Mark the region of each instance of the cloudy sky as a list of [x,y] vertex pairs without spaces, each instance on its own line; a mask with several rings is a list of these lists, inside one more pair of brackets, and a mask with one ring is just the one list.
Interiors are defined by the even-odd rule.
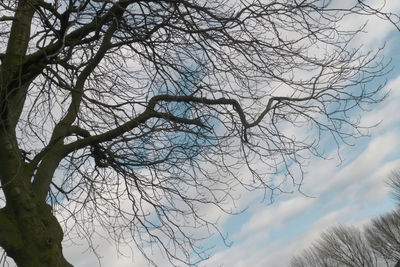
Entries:
[[[359,140],[351,147],[342,148],[342,163],[332,154],[332,160],[313,160],[307,168],[303,190],[309,197],[299,194],[283,195],[272,204],[260,203],[252,204],[248,211],[240,216],[230,218],[224,226],[231,231],[229,235],[234,244],[229,248],[223,248],[201,266],[230,266],[234,267],[251,266],[259,267],[266,266],[288,266],[291,257],[299,253],[319,237],[320,233],[331,226],[340,223],[361,226],[369,221],[371,217],[393,210],[394,204],[385,181],[393,169],[400,168],[400,114],[399,110],[400,96],[400,61],[399,49],[400,33],[389,23],[369,18],[366,32],[355,42],[369,48],[375,48],[386,43],[385,55],[392,58],[393,70],[387,78],[386,89],[390,90],[390,94],[386,101],[364,116],[364,120],[368,122],[381,121],[378,127],[371,130],[370,136]],[[388,10],[400,13],[400,1],[388,0]],[[350,25],[359,23],[362,18],[355,17],[345,22]]]
[[[226,217],[221,221],[221,230],[228,235],[228,239],[233,245],[226,247],[216,241],[215,255],[200,266],[256,267],[269,266],[287,266],[292,256],[298,254],[315,240],[324,229],[339,223],[352,224],[361,226],[372,217],[390,211],[395,207],[389,195],[389,190],[384,181],[393,169],[400,168],[400,114],[399,110],[400,96],[400,59],[399,53],[400,33],[388,22],[370,18],[365,33],[355,41],[369,48],[375,48],[385,44],[385,54],[392,59],[393,71],[388,75],[386,88],[391,90],[389,97],[372,111],[366,114],[363,118],[366,122],[382,121],[378,126],[370,131],[370,136],[358,140],[353,146],[341,148],[341,162],[333,150],[331,160],[315,159],[307,167],[302,191],[310,197],[297,193],[281,195],[272,203],[261,201],[263,196],[254,194],[240,203],[248,210],[239,215]],[[127,257],[120,255],[114,245],[103,239],[98,239],[97,253],[102,256],[102,265],[119,267],[138,266],[146,266],[146,262],[139,253],[122,247],[120,252],[125,252]],[[91,251],[85,251],[85,241],[65,245],[65,253],[68,260],[75,266],[99,266],[98,260]],[[388,0],[390,11],[400,13],[400,1]],[[361,18],[355,17],[347,24],[357,24],[361,22]],[[162,258],[155,251],[154,258]]]
[[[307,168],[303,190],[310,198],[298,193],[280,195],[272,204],[261,200],[263,196],[253,195],[240,203],[249,209],[237,216],[224,217],[221,224],[221,230],[228,235],[228,240],[233,244],[228,248],[216,242],[215,255],[200,266],[224,266],[233,267],[252,266],[256,267],[269,266],[287,266],[292,256],[296,255],[318,238],[322,231],[333,225],[341,223],[362,226],[372,217],[390,211],[395,207],[389,195],[389,189],[385,184],[385,180],[392,170],[400,167],[400,114],[399,110],[400,96],[400,60],[399,52],[400,34],[390,23],[370,18],[366,30],[355,42],[369,48],[376,48],[385,44],[385,55],[392,58],[394,68],[387,78],[386,89],[391,90],[389,97],[372,111],[364,115],[363,119],[367,122],[381,122],[377,127],[371,130],[370,135],[357,141],[354,146],[341,148],[341,162],[333,150],[331,160],[315,159]],[[103,240],[98,247],[98,251],[102,258],[102,265],[119,267],[136,266],[145,266],[145,262],[136,251],[126,251],[126,255],[133,253],[135,258],[118,256],[115,247]],[[82,247],[75,245],[66,247],[66,257],[76,266],[95,266],[99,264],[91,252],[82,252]],[[389,0],[388,7],[393,12],[400,12],[400,1]],[[362,18],[355,17],[344,22],[350,25],[356,25],[362,22]],[[155,251],[154,258],[162,258]]]

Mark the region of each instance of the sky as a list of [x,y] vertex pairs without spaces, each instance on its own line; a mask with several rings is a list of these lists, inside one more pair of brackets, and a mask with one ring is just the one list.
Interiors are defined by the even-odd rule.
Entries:
[[[392,59],[393,70],[387,77],[386,89],[390,91],[390,96],[384,101],[362,117],[365,122],[382,122],[376,127],[370,130],[370,136],[359,139],[350,147],[341,147],[341,161],[337,158],[336,151],[332,151],[331,160],[314,159],[306,169],[304,184],[302,190],[308,196],[298,193],[280,195],[274,202],[264,201],[262,193],[243,193],[252,195],[243,199],[240,203],[243,207],[247,207],[246,211],[236,216],[229,216],[225,214],[216,214],[222,217],[220,228],[222,232],[228,234],[228,240],[232,243],[230,247],[223,246],[217,239],[210,241],[216,244],[213,256],[199,265],[213,267],[218,266],[237,267],[288,266],[292,257],[300,253],[319,237],[320,233],[330,227],[338,224],[355,225],[361,227],[373,217],[394,210],[395,204],[390,195],[390,190],[385,183],[389,174],[400,166],[400,114],[399,110],[400,96],[400,60],[399,50],[400,34],[390,23],[370,18],[365,31],[355,42],[369,48],[376,48],[385,44],[384,55]],[[147,266],[139,252],[120,247],[120,252],[124,252],[126,256],[120,254],[114,244],[103,239],[99,239],[94,242],[98,244],[97,251],[101,258],[102,266],[126,267]],[[98,258],[90,251],[85,251],[85,241],[64,245],[65,257],[75,266],[99,266]],[[390,11],[400,13],[400,1],[388,0]],[[361,17],[344,22],[350,24],[360,23]],[[155,252],[153,256],[162,262],[162,255]],[[210,212],[218,213],[218,209]]]
[[[298,193],[280,195],[273,203],[262,201],[262,194],[249,193],[243,192],[243,195],[252,194],[250,198],[246,196],[240,204],[248,209],[239,215],[231,216],[219,214],[223,218],[220,227],[222,232],[228,235],[229,247],[224,246],[216,239],[211,239],[210,243],[215,242],[214,256],[201,263],[202,267],[211,267],[220,266],[237,267],[288,266],[291,258],[312,244],[323,231],[334,225],[343,224],[361,227],[375,216],[389,212],[395,208],[395,204],[390,195],[390,189],[386,184],[387,178],[393,170],[400,167],[400,114],[399,110],[400,96],[400,68],[398,50],[400,34],[390,23],[375,18],[369,18],[365,33],[359,36],[354,42],[372,50],[385,44],[384,55],[391,59],[393,70],[387,77],[386,90],[390,90],[390,95],[385,101],[363,116],[363,120],[370,123],[381,122],[378,126],[372,129],[369,136],[357,140],[353,146],[341,148],[341,162],[337,157],[336,150],[332,151],[330,160],[314,159],[306,169],[303,192],[309,196]],[[137,252],[126,250],[127,257],[119,255],[114,245],[102,240],[97,249],[102,258],[102,265],[119,267],[138,266],[146,266],[146,263]],[[88,252],[82,253],[82,247],[75,245],[65,247],[65,253],[68,260],[76,266],[98,266],[97,258]],[[400,12],[400,1],[389,0],[388,7],[393,12]],[[361,17],[355,17],[344,22],[350,25],[362,23]],[[153,256],[161,261],[162,255],[155,252]],[[129,255],[133,252],[133,260]]]
[[[399,110],[400,96],[400,61],[399,49],[400,33],[390,23],[370,18],[367,25],[366,31],[354,42],[368,48],[376,48],[385,44],[384,55],[392,58],[393,71],[386,77],[387,81],[385,89],[390,91],[389,97],[385,101],[363,116],[365,122],[381,122],[377,127],[371,130],[369,136],[358,140],[350,147],[341,147],[342,163],[332,152],[332,160],[314,159],[307,168],[304,184],[302,189],[309,197],[299,194],[291,194],[279,197],[273,204],[259,202],[253,203],[247,212],[237,217],[230,218],[224,226],[231,231],[230,235],[233,245],[229,248],[222,249],[200,266],[224,266],[239,267],[252,266],[256,267],[269,266],[288,266],[292,257],[297,255],[319,238],[321,232],[337,224],[353,225],[361,227],[374,217],[392,211],[396,206],[390,195],[390,188],[386,185],[387,178],[393,170],[400,168],[400,114]],[[388,7],[390,11],[399,14],[400,8],[400,1],[388,1]],[[349,24],[358,24],[361,18],[353,18],[345,22]]]

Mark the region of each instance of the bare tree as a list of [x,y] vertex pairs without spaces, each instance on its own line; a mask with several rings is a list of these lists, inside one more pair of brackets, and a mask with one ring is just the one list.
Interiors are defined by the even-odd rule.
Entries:
[[389,177],[387,184],[391,189],[392,196],[397,203],[398,204],[400,204],[400,170],[394,170]]
[[[396,266],[400,266],[400,211],[398,208],[392,212],[378,217],[372,220],[371,224],[367,226],[366,231],[366,236],[368,240],[371,247],[376,251],[383,257],[391,260],[397,262]],[[388,184],[392,191],[392,194],[398,205],[399,204],[400,196],[400,170],[394,170],[389,177]]]
[[351,266],[392,267],[400,265],[400,233],[399,229],[400,221],[399,211],[394,212],[384,215],[372,220],[371,224],[367,225],[363,231],[355,227],[340,226],[332,228],[321,235],[321,239],[300,255],[293,257],[290,266],[296,267]]
[[321,239],[315,243],[312,247],[305,251],[299,256],[293,258],[290,266],[297,267],[312,267],[316,266],[323,267],[345,266],[354,267],[358,266],[373,267],[394,266],[393,256],[385,255],[376,250],[377,246],[372,246],[372,243],[368,243],[371,239],[365,237],[364,233],[355,227],[341,226],[336,226],[321,234]]
[[[303,251],[301,255],[293,257],[291,264],[292,267],[336,266],[367,266],[380,267],[385,266],[392,267],[396,267],[400,266],[400,211],[397,207],[395,211],[372,219],[371,223],[365,226],[365,228],[362,232],[357,228],[344,226],[334,227],[321,235],[321,239],[309,248]],[[399,171],[393,171],[388,180],[388,184],[391,188],[395,200],[399,201],[400,179],[400,175]]]
[[[23,0],[15,1],[5,0],[0,2],[0,74],[0,176],[3,206],[0,210],[0,245],[19,267],[70,266],[62,255],[62,240],[77,237],[90,239],[101,228],[118,243],[136,245],[151,263],[155,263],[145,249],[150,245],[159,247],[172,265],[193,265],[209,255],[201,245],[204,239],[217,232],[216,221],[206,216],[204,208],[214,206],[231,213],[227,204],[235,200],[233,189],[239,186],[249,189],[284,190],[301,185],[303,177],[302,165],[310,154],[320,156],[319,139],[328,135],[339,145],[363,134],[363,127],[353,115],[382,99],[381,87],[367,87],[371,79],[384,74],[385,67],[377,51],[365,51],[351,46],[351,41],[362,29],[345,30],[337,26],[343,18],[360,11],[360,3],[348,9],[331,8],[330,1],[311,0],[247,1],[205,1],[71,0],[67,1]],[[293,134],[293,129],[300,127],[309,135]],[[271,179],[277,173],[286,177],[282,182]]]
[[304,250],[301,255],[295,256],[292,259],[290,265],[292,267],[334,267],[339,266],[337,262],[333,262],[326,257],[321,256],[317,250],[313,248],[309,248],[311,249]]
[[372,223],[366,229],[366,236],[368,240],[371,247],[376,251],[384,258],[389,259],[395,262],[400,262],[400,216],[399,209],[393,212],[379,217],[372,220]]

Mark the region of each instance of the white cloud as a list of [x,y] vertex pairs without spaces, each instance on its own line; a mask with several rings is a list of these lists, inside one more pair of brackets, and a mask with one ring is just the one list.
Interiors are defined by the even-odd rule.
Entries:
[[[362,32],[353,41],[351,46],[356,47],[362,46],[368,49],[375,49],[383,45],[388,36],[396,29],[392,23],[377,16],[371,16],[355,15],[351,15],[346,17],[340,21],[340,27],[343,29],[356,29],[361,27],[365,24]],[[364,1],[364,3],[375,9],[380,10],[383,12],[391,12],[397,15],[400,11],[400,1],[375,0],[370,1]],[[343,0],[332,1],[334,7],[339,8],[345,6],[350,6],[353,1]]]
[[[400,148],[400,127],[395,127],[400,121],[399,112],[396,112],[400,98],[400,93],[396,91],[379,107],[371,113],[373,117],[383,119],[382,123],[374,130],[371,138],[361,140],[354,147],[346,148],[343,152],[344,163],[338,167],[336,160],[318,160],[312,161],[305,176],[304,186],[305,192],[318,197],[313,199],[296,197],[262,209],[256,209],[251,217],[243,226],[240,233],[234,236],[234,245],[230,248],[219,252],[201,266],[226,266],[233,267],[252,266],[256,267],[271,266],[287,266],[292,256],[296,255],[315,241],[323,231],[335,224],[342,223],[355,225],[361,227],[372,217],[371,212],[383,200],[387,197],[389,190],[385,184],[385,180],[390,171],[400,166],[400,156],[398,152]],[[323,214],[320,218],[310,224],[305,232],[288,241],[267,241],[272,231],[285,231],[285,224],[291,221],[296,221],[304,214],[311,214],[317,209],[323,210]],[[397,86],[400,82],[400,76],[389,82],[388,86]],[[323,199],[331,193],[331,198]]]
[[[241,228],[240,232],[233,236],[236,241],[232,247],[217,253],[202,265],[213,267],[222,265],[230,267],[242,267],[284,266],[289,262],[291,257],[309,245],[318,237],[321,232],[334,223],[343,222],[351,222],[361,225],[367,221],[369,217],[363,217],[354,221],[353,214],[363,214],[363,209],[369,209],[364,205],[365,201],[371,206],[384,198],[387,194],[387,189],[384,184],[384,180],[390,171],[400,165],[400,161],[398,153],[400,146],[399,138],[400,134],[399,126],[400,118],[399,106],[400,100],[400,75],[388,83],[387,88],[392,89],[391,93],[386,101],[364,117],[363,122],[371,124],[382,120],[381,124],[371,131],[373,137],[369,140],[365,150],[360,155],[355,156],[352,147],[343,155],[346,161],[343,166],[337,166],[337,160],[314,160],[307,169],[304,185],[304,191],[319,198],[309,198],[298,196],[266,207],[262,205],[253,211],[253,215],[249,219]],[[262,247],[258,245],[268,239],[271,231],[282,230],[287,222],[293,220],[315,208],[318,204],[326,208],[321,218],[311,224],[307,231],[288,243],[277,241]],[[103,266],[125,267],[130,266],[146,266],[146,262],[136,249],[120,248],[127,257],[118,256],[116,246],[99,237],[95,237],[94,243],[98,245],[98,252],[102,257]],[[370,18],[366,28],[367,33],[363,34],[356,40],[355,44],[376,48],[377,45],[381,45],[393,30],[393,26],[376,18]],[[82,253],[87,248],[83,240],[81,246],[76,245],[65,247],[66,257],[76,266],[99,266],[96,256],[88,252]],[[206,214],[211,218],[221,217],[221,222],[225,221],[228,217],[217,209],[209,209]],[[360,25],[365,18],[359,17],[349,17],[342,24],[355,26]],[[239,202],[239,207],[243,207],[255,198],[253,194],[242,194],[242,198]],[[387,1],[387,8],[393,12],[400,11],[400,1]],[[336,194],[329,202],[320,203],[323,196],[330,193]],[[161,261],[162,254],[155,249],[153,257]],[[395,47],[389,43],[388,48]]]
[[366,125],[373,125],[377,123],[380,123],[378,127],[371,129],[371,134],[378,134],[385,131],[390,127],[394,128],[399,127],[398,123],[400,120],[400,112],[396,112],[399,108],[400,90],[400,75],[392,79],[385,87],[389,93],[386,99],[379,105],[365,115],[362,119],[362,123]]
[[[321,233],[331,227],[333,222],[338,223],[351,223],[356,226],[363,226],[369,219],[369,217],[356,220],[348,220],[355,214],[360,212],[359,208],[353,205],[333,210],[328,210],[325,215],[308,227],[308,230],[289,241],[277,241],[262,247],[259,246],[259,241],[263,239],[267,239],[267,229],[261,230],[255,238],[250,238],[245,241],[240,243],[229,249],[220,252],[202,265],[205,267],[219,266],[234,267],[245,267],[250,266],[254,267],[273,266],[287,266],[293,256],[297,255],[319,238]],[[291,220],[297,220],[294,216]]]
[[252,238],[259,233],[267,230],[268,231],[272,229],[280,226],[286,221],[298,214],[303,212],[311,207],[316,199],[303,196],[298,196],[298,197],[289,199],[270,206],[261,210],[253,215],[246,224],[244,224],[237,238]]

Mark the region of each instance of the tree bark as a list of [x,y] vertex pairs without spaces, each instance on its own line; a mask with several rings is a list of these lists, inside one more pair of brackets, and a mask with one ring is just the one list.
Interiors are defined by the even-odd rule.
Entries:
[[[19,267],[72,267],[63,257],[61,244],[63,237],[63,232],[57,220],[52,213],[51,207],[34,191],[30,182],[38,166],[31,166],[23,160],[16,137],[15,128],[23,108],[27,90],[34,75],[29,74],[30,69],[23,67],[30,38],[31,23],[39,0],[20,0],[18,4],[13,20],[6,51],[0,67],[0,178],[1,186],[6,202],[6,206],[0,209],[0,245]],[[48,174],[53,175],[56,165]]]
[[0,210],[0,246],[4,248],[8,256],[14,260],[18,267],[73,267],[65,259],[62,253],[62,246],[63,232],[57,220],[52,213],[51,207],[47,204],[36,200],[34,195],[18,188],[14,188],[13,193],[13,197],[18,198],[18,205],[7,206]]

